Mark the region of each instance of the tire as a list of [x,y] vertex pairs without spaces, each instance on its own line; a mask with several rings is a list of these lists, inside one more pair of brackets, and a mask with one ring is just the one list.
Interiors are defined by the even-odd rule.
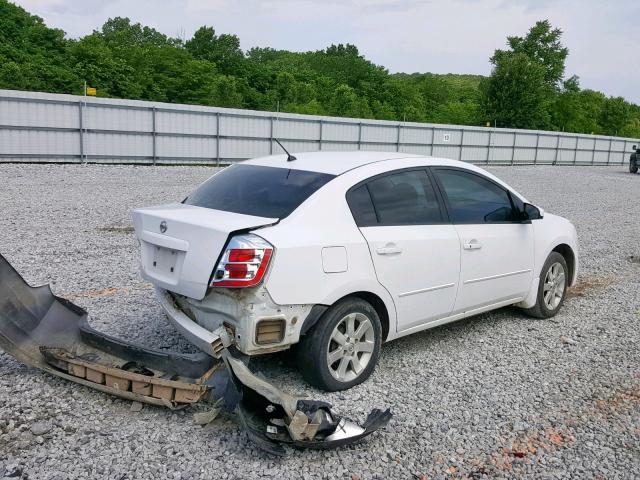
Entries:
[[630,161],[629,165],[629,169],[630,173],[637,173],[638,171],[637,158],[632,158]]
[[[538,318],[549,318],[555,316],[563,305],[566,295],[567,287],[569,280],[569,271],[564,257],[559,252],[551,252],[541,270],[536,302],[534,306],[524,311],[529,315]],[[550,288],[545,293],[545,283],[551,284]],[[549,296],[548,291],[554,292]]]
[[[366,380],[374,370],[380,355],[382,331],[380,319],[374,308],[367,302],[358,298],[346,298],[329,308],[310,332],[303,336],[297,348],[298,367],[307,382],[325,391],[336,391],[348,389]],[[334,362],[329,366],[329,352],[333,353]],[[360,338],[355,337],[361,327]]]

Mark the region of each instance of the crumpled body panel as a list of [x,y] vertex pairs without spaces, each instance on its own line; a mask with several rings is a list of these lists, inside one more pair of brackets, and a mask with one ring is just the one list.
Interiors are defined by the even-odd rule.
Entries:
[[4,257],[0,254],[0,348],[21,362],[74,382],[127,399],[175,409],[201,402],[224,406],[228,410],[235,413],[251,440],[264,450],[274,454],[284,454],[283,444],[304,448],[331,448],[355,442],[387,424],[391,417],[390,411],[373,410],[362,427],[334,414],[326,402],[298,398],[281,391],[266,380],[253,374],[248,367],[248,358],[237,351],[232,344],[233,339],[221,327],[215,349],[220,352],[221,360],[202,353],[185,354],[147,348],[98,332],[89,325],[87,312],[69,301],[54,295],[48,286],[30,287]]

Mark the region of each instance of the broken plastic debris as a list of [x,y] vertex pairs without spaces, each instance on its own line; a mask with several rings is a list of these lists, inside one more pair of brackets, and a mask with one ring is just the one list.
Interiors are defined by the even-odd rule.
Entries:
[[220,341],[216,343],[216,359],[203,353],[187,354],[151,349],[109,336],[95,330],[89,325],[87,312],[71,302],[53,295],[49,286],[30,287],[4,257],[0,254],[0,348],[21,362],[82,385],[134,401],[176,409],[199,403],[210,406],[208,411],[194,415],[195,423],[208,424],[219,414],[221,408],[236,414],[250,439],[264,451],[279,455],[284,454],[283,444],[304,448],[328,449],[357,442],[387,424],[392,416],[389,410],[373,409],[362,426],[335,415],[327,402],[295,397],[279,390],[267,380],[252,373],[247,365],[249,359],[236,350],[228,333],[222,328],[216,331]]
[[222,399],[221,399],[214,403],[216,404],[209,410],[195,413],[193,416],[194,423],[201,425],[207,425],[213,422],[220,414],[221,408]]

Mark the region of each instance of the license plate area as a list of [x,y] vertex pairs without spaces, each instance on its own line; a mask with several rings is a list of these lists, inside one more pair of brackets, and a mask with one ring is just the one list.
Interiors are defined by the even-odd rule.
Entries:
[[168,285],[175,285],[179,282],[181,270],[186,252],[175,249],[168,248],[145,242],[144,243],[144,269],[147,275]]
[[154,246],[151,268],[161,274],[161,275],[172,276],[176,273],[175,271],[177,266],[178,252],[174,250],[158,246]]

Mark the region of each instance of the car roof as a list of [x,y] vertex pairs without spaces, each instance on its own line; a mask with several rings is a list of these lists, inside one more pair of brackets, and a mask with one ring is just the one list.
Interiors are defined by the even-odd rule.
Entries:
[[287,161],[287,154],[267,156],[248,160],[241,163],[254,165],[267,166],[310,171],[335,175],[340,175],[348,171],[373,163],[408,158],[424,159],[424,165],[447,165],[451,166],[468,165],[464,162],[441,158],[398,152],[349,151],[348,151],[341,152],[313,152],[293,153],[297,160]]

